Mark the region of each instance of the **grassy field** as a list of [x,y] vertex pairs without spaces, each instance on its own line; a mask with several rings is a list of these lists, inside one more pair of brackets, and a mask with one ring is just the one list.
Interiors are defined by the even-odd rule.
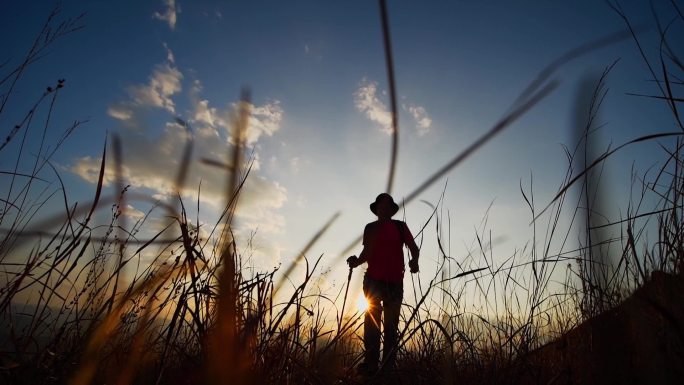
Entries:
[[[417,301],[403,305],[397,370],[382,370],[371,378],[360,378],[354,369],[362,357],[362,315],[338,292],[321,292],[317,285],[320,258],[312,258],[308,252],[336,217],[317,231],[295,261],[277,271],[255,271],[244,264],[250,249],[240,249],[233,237],[234,213],[252,166],[244,144],[251,104],[248,90],[235,110],[233,146],[217,164],[229,164],[224,212],[211,229],[201,228],[199,219],[190,217],[185,207],[202,203],[181,200],[194,143],[189,139],[175,179],[179,199],[167,204],[127,190],[120,141],[114,134],[103,145],[99,180],[92,201],[73,204],[62,187],[46,192],[39,181],[49,177],[62,182],[50,159],[82,122],[67,127],[57,142],[40,147],[30,173],[20,172],[17,165],[3,165],[1,178],[6,187],[0,202],[0,275],[5,282],[0,289],[0,318],[3,324],[0,381],[9,384],[196,384],[310,384],[401,383],[412,384],[585,383],[603,365],[633,365],[617,353],[590,355],[623,340],[617,351],[669,351],[657,363],[638,365],[635,374],[661,367],[659,382],[672,381],[684,357],[684,320],[680,298],[684,258],[684,168],[682,132],[654,133],[597,153],[592,142],[593,121],[607,93],[605,79],[612,67],[609,62],[603,75],[590,82],[578,103],[589,102],[585,124],[577,134],[577,147],[567,149],[568,170],[560,170],[558,194],[549,202],[535,203],[531,185],[520,189],[530,212],[530,241],[503,262],[496,262],[492,250],[493,237],[484,218],[469,256],[454,258],[437,238],[441,265],[432,279],[405,288]],[[601,222],[600,176],[604,161],[623,148],[665,138],[660,169],[633,178],[639,194],[618,223]],[[572,50],[549,64],[512,105],[511,110],[467,149],[429,177],[406,198],[408,203],[555,90],[554,72],[573,57],[632,36],[629,31],[598,39]],[[37,58],[56,41],[80,32],[81,18],[61,20],[58,12],[50,16],[24,61],[16,69],[6,70],[0,84],[5,93],[0,109],[2,115],[15,87]],[[65,84],[61,79],[38,96],[35,104],[5,138],[0,151],[16,151],[21,160],[25,150],[21,139],[30,130],[52,130],[50,113]],[[663,94],[655,96],[667,104],[680,128],[677,92],[684,69],[663,35],[662,55],[651,75],[660,81]],[[448,220],[442,214],[449,203],[440,199],[423,228],[434,225],[437,234],[448,233]],[[134,223],[125,215],[129,202],[148,202],[154,208]],[[53,216],[40,215],[48,200],[64,200],[64,212]],[[114,169],[118,194],[108,196],[104,188],[105,170]],[[307,274],[291,288],[285,277],[303,263]],[[644,210],[640,203],[652,196],[658,197],[658,208]],[[569,238],[579,239],[581,247],[571,251],[563,248]],[[667,338],[645,336],[643,330],[662,329]],[[169,218],[163,228],[149,220],[154,214]],[[559,218],[569,212],[574,226],[562,226]],[[608,227],[621,229],[617,238],[604,231]],[[108,222],[101,223],[102,213],[110,213]],[[609,330],[622,330],[612,338]]]

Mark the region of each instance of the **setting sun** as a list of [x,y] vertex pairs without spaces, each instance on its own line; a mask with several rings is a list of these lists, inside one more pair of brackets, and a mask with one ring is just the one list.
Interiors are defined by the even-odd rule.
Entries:
[[360,313],[362,313],[366,311],[368,309],[369,305],[368,301],[367,300],[363,294],[360,294],[357,301],[357,308]]

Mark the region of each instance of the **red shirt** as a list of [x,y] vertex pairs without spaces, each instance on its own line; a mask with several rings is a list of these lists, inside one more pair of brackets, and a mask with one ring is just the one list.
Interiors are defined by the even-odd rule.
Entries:
[[[366,251],[366,257],[368,265],[367,272],[368,277],[372,279],[390,282],[402,282],[404,273],[404,261],[403,248],[404,240],[413,238],[406,224],[400,221],[391,220],[389,221],[378,221],[367,224],[364,230],[363,244]],[[400,228],[403,232],[403,237],[400,233]]]

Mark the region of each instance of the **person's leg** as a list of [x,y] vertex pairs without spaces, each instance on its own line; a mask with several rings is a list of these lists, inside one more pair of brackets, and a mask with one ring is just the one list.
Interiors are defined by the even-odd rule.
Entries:
[[388,283],[383,300],[384,315],[383,324],[384,333],[383,356],[384,366],[389,368],[393,367],[396,359],[398,340],[398,326],[400,315],[403,293],[403,283]]
[[364,294],[368,302],[368,306],[364,318],[364,337],[365,359],[364,363],[367,370],[374,371],[377,367],[380,355],[380,326],[382,310],[380,302],[380,297],[378,291],[377,282],[364,276],[363,288]]

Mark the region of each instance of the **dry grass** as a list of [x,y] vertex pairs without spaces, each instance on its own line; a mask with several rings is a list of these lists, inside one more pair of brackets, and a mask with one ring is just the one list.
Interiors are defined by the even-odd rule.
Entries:
[[[41,143],[31,173],[19,172],[25,145],[20,137],[35,129],[38,116],[44,116],[43,133],[51,126],[50,117],[64,80],[42,93],[23,121],[10,131],[0,151],[14,147],[19,154],[13,170],[2,171],[8,187],[0,205],[0,263],[5,284],[0,290],[0,314],[5,326],[0,377],[4,383],[225,384],[276,383],[319,384],[360,382],[353,367],[361,358],[359,339],[363,318],[343,308],[331,293],[322,293],[315,283],[321,258],[311,258],[308,251],[336,220],[336,214],[319,230],[277,280],[275,271],[255,272],[244,265],[244,254],[234,240],[235,210],[252,166],[245,156],[244,136],[249,115],[249,92],[243,91],[235,116],[233,146],[226,152],[227,160],[205,159],[206,164],[217,166],[230,173],[222,216],[204,236],[198,219],[190,219],[180,193],[185,184],[193,146],[191,128],[182,121],[190,136],[176,178],[177,201],[168,205],[128,191],[121,169],[125,162],[116,136],[111,148],[105,143],[95,197],[87,204],[71,205],[63,187],[45,191],[37,184],[51,172],[60,179],[49,159],[81,122],[68,127],[50,150]],[[530,210],[531,240],[502,261],[494,253],[495,241],[484,218],[466,256],[455,257],[448,248],[449,219],[442,196],[417,235],[423,241],[422,229],[434,225],[440,251],[439,269],[425,287],[417,280],[404,291],[414,295],[416,305],[404,304],[400,326],[399,371],[377,374],[370,382],[421,383],[511,383],[523,378],[528,353],[618,304],[657,270],[681,275],[684,258],[683,212],[684,184],[681,132],[649,135],[592,155],[593,121],[606,94],[604,79],[612,66],[588,90],[589,112],[579,133],[576,148],[567,151],[569,165],[555,197],[539,211],[531,185],[519,189]],[[601,211],[598,188],[604,161],[627,145],[676,135],[675,148],[663,148],[666,160],[655,175],[635,176],[635,186],[643,187],[625,219],[609,224],[595,218]],[[407,195],[406,205],[552,92],[559,83],[552,77],[557,69],[575,57],[633,34],[618,33],[571,50],[545,68],[493,127]],[[56,24],[57,12],[51,14],[26,59],[0,82],[7,92],[0,109],[2,115],[16,83],[47,46],[80,28],[80,17]],[[661,31],[664,54],[660,59],[662,95],[679,123],[678,102],[673,90],[673,74],[684,72]],[[105,197],[103,188],[108,150],[114,153],[117,195]],[[136,200],[154,203],[147,215],[133,224],[127,223],[126,204]],[[150,232],[149,218],[160,210],[170,219],[164,228],[143,239],[137,235]],[[64,213],[46,218],[37,214],[50,199],[64,200]],[[285,284],[297,264],[304,263],[306,275],[288,291]],[[386,11],[381,2],[390,81],[394,90]],[[659,207],[646,212],[640,205],[650,193],[660,198]],[[565,246],[581,227],[580,248],[568,252]],[[95,222],[96,213],[111,209],[111,220],[104,225]],[[647,243],[645,229],[656,221],[657,239]],[[608,237],[601,230],[611,226],[624,230],[619,237]],[[612,262],[606,246],[620,249],[619,257]],[[560,225],[563,213],[572,212],[570,226]],[[575,185],[581,192],[574,203],[570,191]],[[391,190],[395,165],[391,165],[388,186]],[[123,273],[135,265],[136,274]]]

